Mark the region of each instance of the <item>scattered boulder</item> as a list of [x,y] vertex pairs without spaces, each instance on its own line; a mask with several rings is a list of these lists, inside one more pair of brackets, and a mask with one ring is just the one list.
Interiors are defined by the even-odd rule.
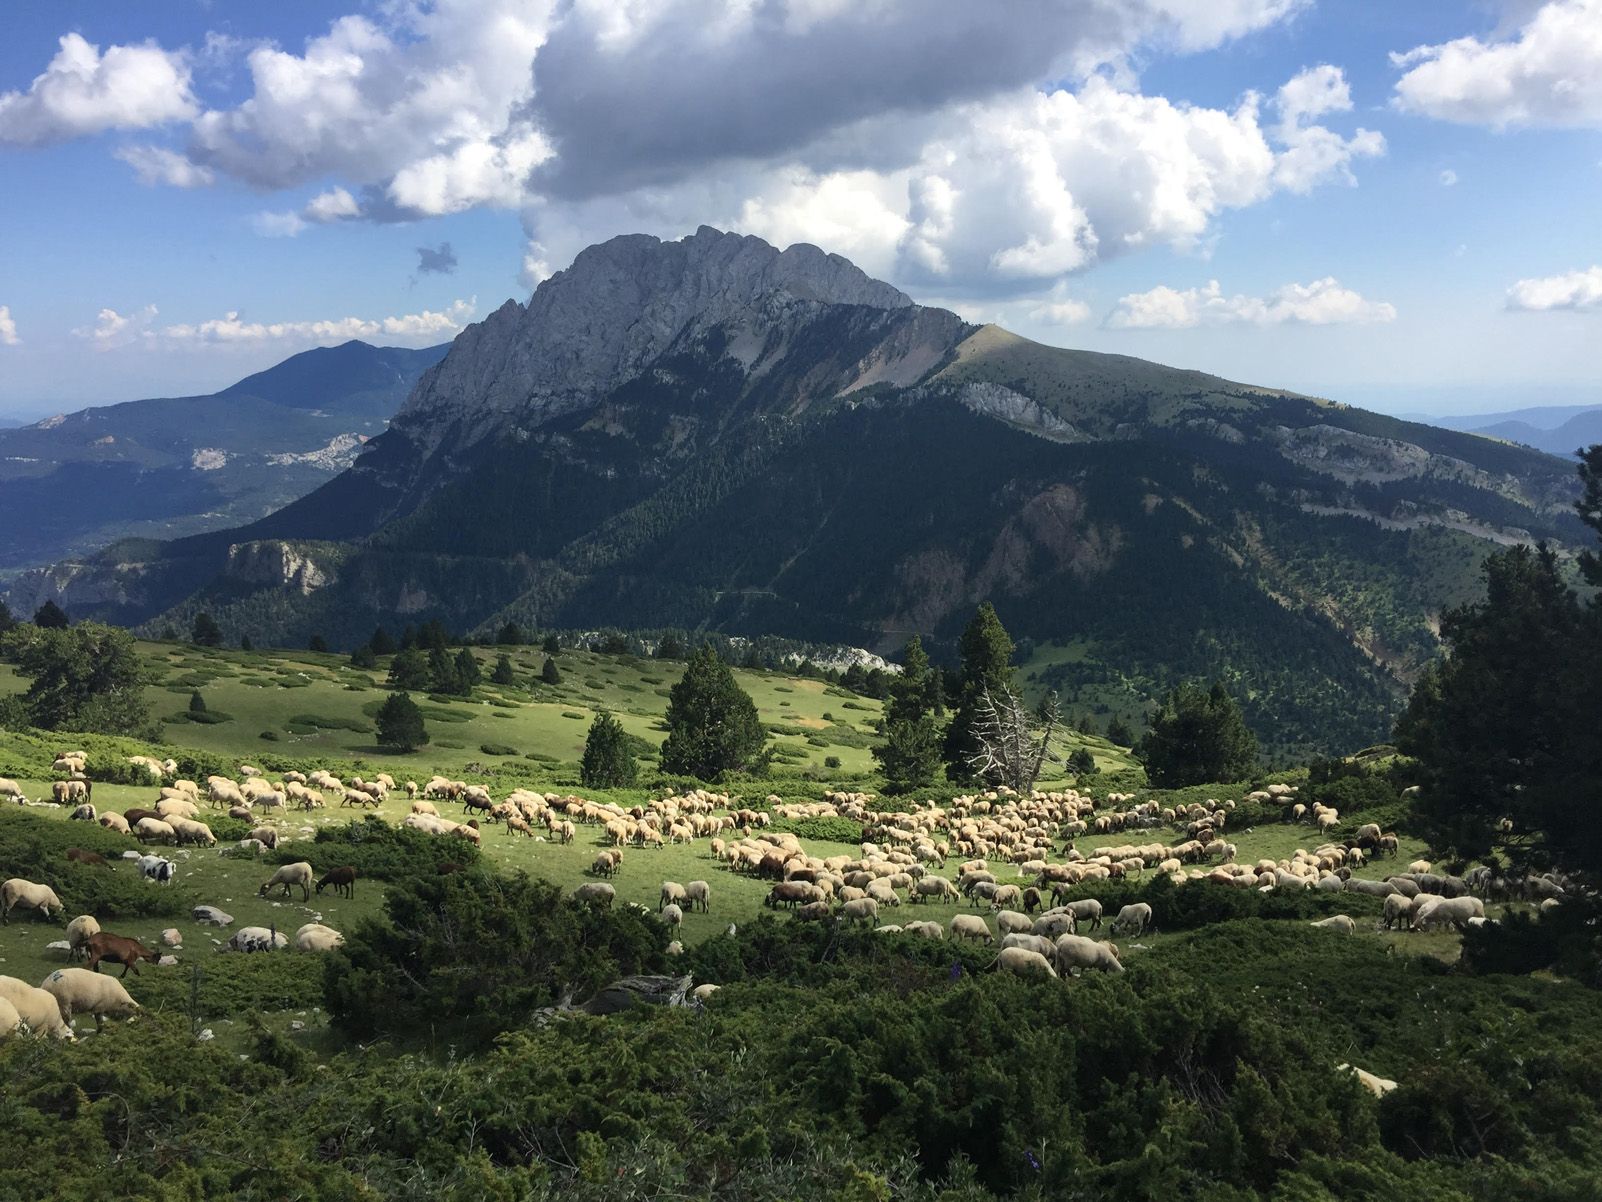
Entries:
[[193,907],[192,917],[198,924],[222,927],[230,926],[234,920],[232,916],[215,907],[207,905]]
[[164,945],[171,947],[180,947],[182,944],[182,934],[177,928],[166,928],[161,935],[161,940]]

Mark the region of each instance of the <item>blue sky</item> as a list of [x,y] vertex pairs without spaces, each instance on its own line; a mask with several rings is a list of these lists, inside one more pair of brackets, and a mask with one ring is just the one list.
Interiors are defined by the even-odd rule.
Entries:
[[107,401],[212,390],[299,350],[353,336],[407,346],[441,341],[566,264],[581,246],[626,231],[680,237],[704,223],[837,251],[915,296],[1054,344],[1130,354],[1397,411],[1467,412],[1602,398],[1602,1],[1304,0],[896,0],[659,0],[624,6],[599,0],[221,4],[169,1],[11,6],[0,66],[0,416],[33,416]]

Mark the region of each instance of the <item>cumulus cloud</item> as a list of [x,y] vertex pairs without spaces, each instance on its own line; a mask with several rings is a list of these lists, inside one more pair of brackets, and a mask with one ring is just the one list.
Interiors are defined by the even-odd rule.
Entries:
[[447,241],[442,243],[436,248],[421,246],[415,248],[418,258],[417,271],[418,275],[431,273],[444,274],[453,274],[458,265],[457,257],[451,244]]
[[306,227],[307,223],[300,214],[292,211],[265,211],[257,214],[252,218],[252,224],[257,233],[263,237],[290,238],[298,236]]
[[1513,126],[1602,127],[1602,0],[1551,0],[1540,5],[1510,37],[1483,39],[1471,36],[1390,55],[1393,65],[1407,70],[1396,84],[1394,103],[1404,110],[1455,122],[1503,128]]
[[195,116],[199,109],[191,90],[191,72],[184,52],[168,52],[151,42],[135,46],[111,46],[104,52],[75,32],[60,37],[58,52],[26,92],[12,91],[0,93],[0,144],[41,145],[115,129],[145,128]]
[[344,188],[337,186],[314,197],[304,208],[302,215],[306,220],[319,223],[329,223],[361,217],[361,209],[355,198]]
[[1556,276],[1521,279],[1510,288],[1507,297],[1507,305],[1509,309],[1532,311],[1602,309],[1602,266],[1594,266],[1586,270],[1578,270]]
[[156,326],[157,309],[153,304],[127,316],[108,308],[101,310],[93,327],[73,331],[78,336],[92,341],[99,349],[110,350],[138,343],[148,345],[230,347],[273,345],[328,345],[355,339],[381,338],[392,341],[427,344],[453,336],[471,320],[476,310],[476,300],[455,300],[443,310],[370,319],[353,317],[264,323],[245,320],[238,311],[230,311],[220,318],[191,323]]
[[0,305],[0,346],[16,346],[20,344],[20,339],[17,332],[16,324],[8,305]]
[[170,149],[146,144],[135,144],[118,148],[114,153],[115,157],[133,167],[141,183],[150,186],[164,185],[182,188],[206,187],[215,181],[215,174],[210,170],[195,164],[182,154]]
[[1050,325],[1067,326],[1081,324],[1090,320],[1092,315],[1089,305],[1082,301],[1068,296],[1060,289],[1055,289],[1049,299],[1029,310],[1029,316],[1035,321]]
[[1266,298],[1241,295],[1225,296],[1216,280],[1200,288],[1178,290],[1165,286],[1121,297],[1106,323],[1109,327],[1126,329],[1187,328],[1203,325],[1251,324],[1262,325],[1293,323],[1316,325],[1386,322],[1394,320],[1397,312],[1390,303],[1369,301],[1356,292],[1342,286],[1331,276],[1306,284],[1287,284]]
[[1386,142],[1381,134],[1360,127],[1350,139],[1314,122],[1326,114],[1350,111],[1353,107],[1347,82],[1341,69],[1327,64],[1303,71],[1282,86],[1275,99],[1280,119],[1277,132],[1283,148],[1275,164],[1275,183],[1291,192],[1303,194],[1328,181],[1356,183],[1350,164],[1357,158],[1383,155]]

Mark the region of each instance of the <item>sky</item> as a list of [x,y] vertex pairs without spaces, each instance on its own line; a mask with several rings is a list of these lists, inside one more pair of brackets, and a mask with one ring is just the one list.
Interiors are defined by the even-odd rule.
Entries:
[[841,253],[914,297],[1055,345],[1127,354],[1396,412],[1472,413],[1536,404],[1602,403],[1602,0],[654,0],[388,0],[240,5],[190,0],[10,5],[0,51],[0,418],[22,419],[133,397],[206,393],[301,350],[350,339],[416,347],[441,342],[566,265],[583,246],[626,232],[681,238],[703,224]]

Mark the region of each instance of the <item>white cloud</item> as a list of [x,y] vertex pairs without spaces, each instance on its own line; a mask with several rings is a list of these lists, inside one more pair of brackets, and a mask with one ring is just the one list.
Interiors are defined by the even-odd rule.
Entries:
[[342,187],[335,187],[317,195],[305,206],[302,215],[306,220],[321,223],[328,223],[355,218],[361,215],[360,206],[353,196]]
[[1356,158],[1381,156],[1386,149],[1383,135],[1360,127],[1349,140],[1313,121],[1325,114],[1350,111],[1353,107],[1347,82],[1341,69],[1326,64],[1302,71],[1281,87],[1275,101],[1280,115],[1277,135],[1284,147],[1275,164],[1275,183],[1293,193],[1304,194],[1329,181],[1356,183],[1350,164]]
[[1495,40],[1467,37],[1390,56],[1394,66],[1409,69],[1397,82],[1394,103],[1404,110],[1446,120],[1501,128],[1517,126],[1602,127],[1602,0],[1550,0],[1539,7],[1510,39]]
[[1106,323],[1109,327],[1129,329],[1164,328],[1187,328],[1203,325],[1247,324],[1266,325],[1293,323],[1316,325],[1385,322],[1393,321],[1397,312],[1390,303],[1369,301],[1329,276],[1306,285],[1292,283],[1276,290],[1270,297],[1224,296],[1216,279],[1203,287],[1180,291],[1166,286],[1121,297]]
[[1507,308],[1530,311],[1545,311],[1558,309],[1577,310],[1602,309],[1602,266],[1594,266],[1586,270],[1578,270],[1556,276],[1518,280],[1508,291]]
[[20,342],[15,322],[8,305],[0,305],[0,346],[18,346]]
[[378,339],[423,345],[439,342],[458,333],[474,316],[477,298],[467,300],[457,299],[441,311],[424,310],[418,313],[370,319],[353,317],[309,321],[253,322],[244,320],[238,311],[230,311],[221,318],[162,326],[156,326],[157,308],[153,304],[126,316],[109,307],[99,311],[94,327],[73,330],[74,335],[92,342],[99,350],[113,350],[132,345],[218,347],[337,344],[352,339]]
[[1459,181],[1459,177],[1455,170],[1449,169],[1445,169],[1440,172],[1439,179],[1440,184],[1444,187],[1454,187]]
[[0,143],[41,145],[115,129],[143,128],[193,117],[199,109],[191,90],[191,72],[184,52],[166,52],[153,43],[134,46],[111,46],[104,52],[74,32],[59,38],[60,50],[26,91],[0,92]]
[[197,165],[176,151],[152,145],[135,144],[118,148],[114,153],[115,157],[133,167],[141,183],[148,186],[165,185],[183,188],[208,186],[215,181],[215,174],[208,169]]
[[1092,315],[1089,305],[1082,301],[1055,293],[1053,298],[1029,310],[1029,316],[1036,321],[1050,325],[1066,326],[1080,324],[1089,321]]
[[257,214],[252,218],[252,225],[260,236],[278,238],[292,238],[297,236],[305,229],[307,224],[300,214],[292,211],[265,211]]

